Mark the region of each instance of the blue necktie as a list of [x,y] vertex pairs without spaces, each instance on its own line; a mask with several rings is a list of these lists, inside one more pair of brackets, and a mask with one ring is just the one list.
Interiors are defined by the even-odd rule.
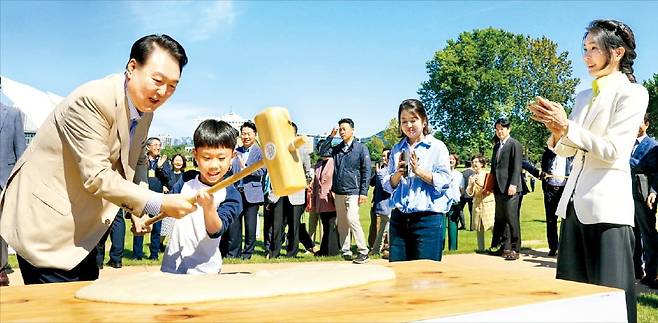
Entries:
[[138,120],[136,119],[131,119],[131,122],[129,130],[131,142],[134,136],[135,130],[138,123]]

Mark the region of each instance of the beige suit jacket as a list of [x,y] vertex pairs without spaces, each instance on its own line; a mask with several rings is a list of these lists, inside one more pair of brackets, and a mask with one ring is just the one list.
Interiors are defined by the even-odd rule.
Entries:
[[151,194],[147,187],[136,185],[145,175],[144,148],[148,129],[152,120],[152,113],[144,113],[138,124],[131,142],[129,131],[129,111],[124,87],[125,77],[121,75],[112,75],[105,78],[86,83],[75,90],[57,106],[38,131],[35,137],[10,174],[6,188],[0,196],[0,234],[19,255],[35,266],[70,270],[82,261],[97,244],[112,222],[120,206],[133,213],[141,214]]

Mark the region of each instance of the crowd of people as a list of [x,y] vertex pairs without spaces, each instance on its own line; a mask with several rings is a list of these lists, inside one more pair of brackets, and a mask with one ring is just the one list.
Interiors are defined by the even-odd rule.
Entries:
[[[494,123],[493,152],[489,160],[481,155],[472,156],[465,171],[456,171],[460,158],[432,134],[423,102],[411,98],[400,102],[397,115],[400,141],[382,152],[382,159],[373,165],[368,148],[354,137],[355,122],[343,117],[318,146],[319,160],[312,166],[307,152],[300,153],[308,187],[288,196],[274,195],[266,168],[260,168],[230,186],[211,194],[205,189],[263,159],[255,123],[245,122],[238,131],[223,121],[205,120],[195,129],[193,156],[195,171],[186,171],[186,157],[178,154],[170,159],[160,155],[160,139],[146,137],[155,110],[174,93],[188,59],[182,46],[168,35],[148,35],[134,42],[124,75],[113,75],[83,85],[62,102],[42,125],[28,150],[15,142],[14,112],[2,106],[1,142],[3,146],[0,185],[2,268],[6,265],[6,241],[15,249],[25,284],[97,279],[104,257],[104,246],[108,235],[112,241],[108,266],[120,268],[127,218],[134,233],[132,257],[143,259],[143,235],[150,232],[149,259],[159,260],[159,252],[163,252],[162,271],[174,273],[219,273],[223,258],[249,259],[254,255],[259,210],[264,214],[263,241],[268,258],[279,258],[285,242],[285,257],[296,257],[301,242],[306,250],[317,255],[338,255],[359,265],[369,261],[369,255],[382,253],[390,262],[423,259],[441,260],[444,248],[458,248],[457,230],[467,228],[463,210],[467,204],[471,218],[469,229],[477,231],[477,250],[515,261],[521,252],[520,205],[527,188],[524,171],[542,181],[549,256],[557,256],[557,278],[621,288],[626,291],[628,321],[635,322],[635,279],[657,289],[656,192],[658,188],[658,142],[645,134],[649,126],[647,90],[635,83],[632,68],[636,44],[631,28],[616,20],[595,20],[587,27],[583,43],[583,59],[594,80],[592,88],[578,94],[570,117],[561,104],[538,96],[528,107],[532,119],[544,125],[550,133],[539,169],[524,159],[522,143],[511,137],[512,123],[504,117]],[[359,219],[359,208],[367,202],[370,186],[373,190],[368,240]],[[170,218],[147,226],[145,220],[162,212]],[[492,230],[491,246],[485,250],[484,231]],[[320,247],[315,246],[320,221],[322,229]],[[308,226],[301,221],[304,210],[310,213]],[[562,218],[559,241],[557,231],[558,217]],[[9,284],[3,269],[0,283]],[[357,244],[354,256],[351,239]],[[336,135],[341,141],[333,146]]]

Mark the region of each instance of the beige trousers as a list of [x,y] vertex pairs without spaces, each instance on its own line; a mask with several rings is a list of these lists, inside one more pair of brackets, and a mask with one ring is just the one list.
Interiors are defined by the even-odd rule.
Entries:
[[364,233],[360,222],[359,215],[358,195],[343,195],[335,194],[335,202],[337,217],[337,225],[339,236],[339,243],[341,246],[341,251],[343,255],[352,255],[350,233],[351,233],[355,240],[357,246],[358,254],[367,255],[369,250],[366,242]]

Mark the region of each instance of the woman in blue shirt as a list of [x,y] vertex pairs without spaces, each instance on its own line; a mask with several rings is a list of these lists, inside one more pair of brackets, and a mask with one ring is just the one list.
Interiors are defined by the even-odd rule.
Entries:
[[431,136],[426,112],[422,103],[415,99],[406,99],[399,105],[398,116],[401,141],[393,147],[389,157],[388,171],[382,182],[384,189],[391,194],[390,202],[392,209],[389,232],[390,246],[389,262],[422,259],[441,260],[444,235],[444,216],[449,210],[451,205],[457,201],[450,191],[451,176],[448,151],[444,143]]

